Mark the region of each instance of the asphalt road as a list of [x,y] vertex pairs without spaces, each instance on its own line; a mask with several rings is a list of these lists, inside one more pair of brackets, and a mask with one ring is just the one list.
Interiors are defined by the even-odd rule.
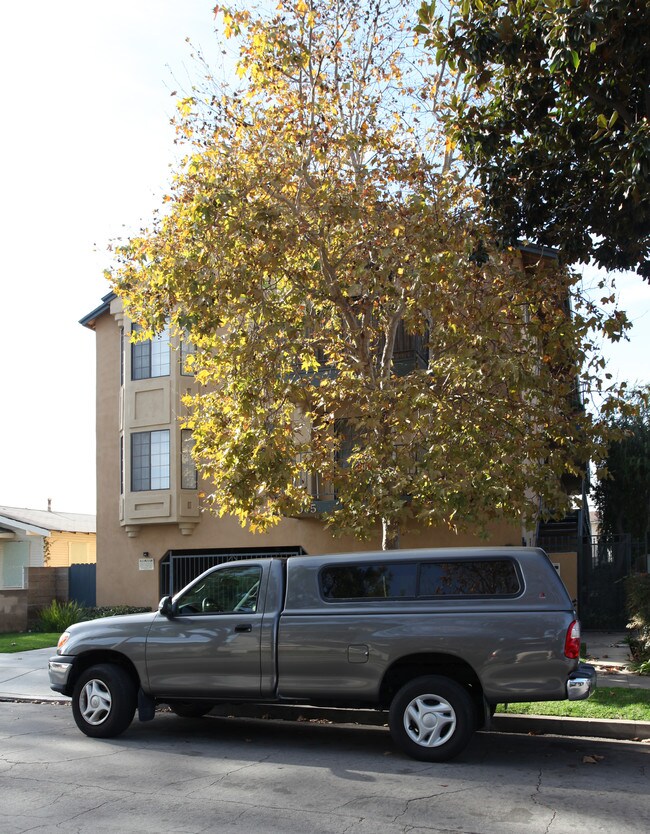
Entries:
[[355,727],[208,717],[201,720],[184,720],[165,712],[146,725],[136,722],[123,736],[111,741],[89,740],[75,728],[68,704],[0,703],[0,831],[4,834],[31,832],[156,832],[239,834],[402,834],[435,831],[439,834],[593,834],[637,834],[650,829],[650,744],[583,739],[479,733],[462,756],[452,763],[433,765],[413,761],[396,752],[385,729],[377,727]]

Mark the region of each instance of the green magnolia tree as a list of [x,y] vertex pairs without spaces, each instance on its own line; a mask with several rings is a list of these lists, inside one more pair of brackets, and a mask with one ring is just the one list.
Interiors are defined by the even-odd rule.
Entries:
[[622,435],[610,445],[606,457],[597,468],[598,482],[594,491],[595,501],[599,511],[602,532],[607,535],[631,534],[632,538],[641,539],[650,534],[650,386],[630,392],[626,400],[631,408],[626,413],[614,415],[612,421]]
[[633,269],[649,280],[650,178],[650,4],[645,0],[452,0],[450,10],[438,14],[434,2],[423,2],[417,29],[426,36],[428,46],[459,70],[476,90],[473,98],[455,100],[450,121],[467,163],[477,176],[486,194],[486,207],[504,239],[513,240],[520,236],[559,248],[570,262],[592,260],[606,269]]
[[408,24],[410,3],[285,0],[270,18],[222,8],[225,34],[239,42],[239,88],[213,86],[180,102],[179,132],[191,148],[154,228],[120,246],[112,279],[129,315],[149,336],[169,323],[195,346],[191,363],[199,388],[187,401],[199,469],[212,486],[214,506],[257,531],[308,508],[312,499],[303,474],[317,475],[337,500],[328,522],[365,539],[381,530],[383,547],[397,546],[400,532],[416,525],[480,526],[491,519],[536,514],[540,500],[560,510],[565,502],[560,477],[586,461],[601,442],[601,424],[570,404],[577,385],[594,386],[598,360],[584,364],[592,329],[605,326],[615,338],[625,326],[624,318],[604,320],[598,310],[576,298],[573,318],[568,311],[573,279],[550,263],[523,269],[516,251],[492,249],[478,210],[477,195],[454,169],[451,144],[441,130],[438,114],[459,91],[457,79],[414,45]]

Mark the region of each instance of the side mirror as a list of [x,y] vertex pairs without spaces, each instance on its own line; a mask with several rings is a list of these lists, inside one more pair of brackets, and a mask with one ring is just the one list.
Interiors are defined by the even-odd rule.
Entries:
[[174,607],[171,596],[164,596],[160,601],[158,608],[159,613],[163,616],[169,619],[173,619],[175,612]]

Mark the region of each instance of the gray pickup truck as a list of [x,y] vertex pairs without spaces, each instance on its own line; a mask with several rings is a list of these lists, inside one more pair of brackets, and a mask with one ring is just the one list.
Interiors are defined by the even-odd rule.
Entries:
[[207,571],[172,598],[164,596],[156,613],[112,617],[73,625],[61,636],[56,656],[49,663],[51,688],[72,698],[73,715],[79,728],[90,737],[115,737],[129,726],[137,709],[141,720],[153,719],[156,704],[165,703],[181,717],[203,716],[218,703],[277,703],[389,710],[388,722],[395,744],[410,756],[427,761],[445,761],[464,749],[476,729],[486,726],[497,703],[588,698],[597,681],[593,667],[579,663],[580,627],[565,587],[544,551],[532,548],[466,548],[461,549],[417,550],[257,559],[224,563]]

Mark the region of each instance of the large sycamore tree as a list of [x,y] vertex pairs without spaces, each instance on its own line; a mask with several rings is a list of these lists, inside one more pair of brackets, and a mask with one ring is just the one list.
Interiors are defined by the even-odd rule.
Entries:
[[625,320],[603,319],[594,307],[577,308],[570,316],[571,277],[553,267],[521,269],[516,250],[494,250],[481,221],[477,197],[455,163],[439,117],[454,96],[464,95],[457,80],[412,41],[413,4],[396,0],[282,0],[274,13],[217,8],[227,38],[239,45],[238,86],[230,89],[213,82],[180,102],[179,134],[190,148],[160,215],[151,228],[119,247],[112,279],[130,317],[142,325],[145,338],[169,323],[195,346],[191,364],[199,388],[188,400],[196,459],[218,513],[230,513],[257,531],[308,508],[312,500],[304,475],[318,476],[337,499],[328,523],[363,539],[381,535],[384,548],[398,546],[400,533],[415,526],[438,525],[477,529],[496,517],[533,517],[541,505],[561,510],[566,502],[561,477],[584,463],[601,442],[600,425],[575,405],[576,386],[598,384],[585,360],[590,333],[603,325],[616,338]]

